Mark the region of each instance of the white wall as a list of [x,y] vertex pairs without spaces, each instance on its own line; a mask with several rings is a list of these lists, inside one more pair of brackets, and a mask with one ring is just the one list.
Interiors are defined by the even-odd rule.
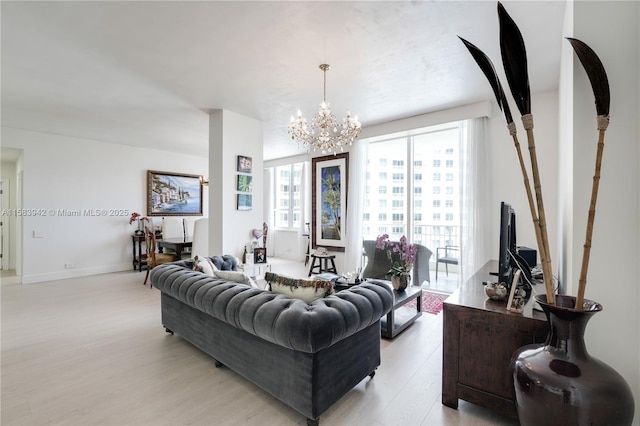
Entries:
[[[209,246],[211,254],[230,254],[241,258],[245,246],[251,245],[251,229],[262,227],[264,221],[263,212],[263,152],[263,137],[262,122],[227,110],[216,110],[210,114],[209,167],[209,189],[210,199]],[[248,211],[237,210],[237,161],[237,155],[252,157],[252,209]]]
[[[206,155],[199,157],[35,132],[2,127],[2,146],[23,149],[21,170],[23,170],[21,207],[27,209],[41,209],[46,215],[23,217],[21,231],[22,283],[28,283],[132,269],[132,244],[130,236],[134,228],[128,222],[132,210],[146,215],[146,174],[148,169],[193,174],[206,174],[208,160]],[[63,216],[59,210],[81,210],[107,210],[107,216]],[[202,208],[207,215],[207,198]],[[72,264],[74,268],[66,269],[64,264]]]
[[[537,244],[529,205],[524,186],[522,174],[513,140],[506,127],[505,120],[496,103],[492,103],[495,112],[489,122],[490,163],[492,192],[491,211],[491,225],[492,231],[488,234],[496,237],[492,239],[492,259],[498,259],[499,248],[500,202],[504,201],[512,205],[516,213],[517,243],[537,250]],[[552,263],[555,271],[557,251],[555,244],[557,238],[558,160],[558,92],[533,93],[531,95],[532,114],[534,119],[534,133],[538,162],[549,236]],[[527,136],[523,128],[519,114],[514,104],[512,111],[517,128],[517,136],[527,168],[529,182],[533,192],[533,177],[531,172]]]
[[[585,42],[597,53],[607,72],[611,94],[610,124],[606,133],[601,177],[585,297],[601,303],[605,309],[590,320],[586,335],[587,346],[591,354],[609,364],[625,377],[633,390],[637,407],[640,402],[640,293],[638,279],[640,271],[640,175],[638,167],[640,160],[640,80],[640,3],[623,1],[595,2],[580,1],[573,3],[572,24],[567,27],[567,34]],[[561,124],[570,126],[573,134],[570,162],[573,169],[571,178],[566,180],[572,196],[567,202],[573,214],[566,233],[574,238],[567,238],[564,255],[567,259],[568,291],[575,295],[580,271],[597,142],[596,117],[593,92],[582,66],[574,59],[572,72],[563,73],[562,85],[572,85],[566,92],[571,96],[573,110],[565,115],[571,118]],[[637,413],[633,424],[640,424]]]

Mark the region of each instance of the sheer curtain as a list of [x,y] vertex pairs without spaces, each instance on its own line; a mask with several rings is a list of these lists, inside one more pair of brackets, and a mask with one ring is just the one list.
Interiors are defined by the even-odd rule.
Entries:
[[490,259],[491,237],[489,223],[489,212],[491,212],[491,186],[489,170],[489,162],[488,143],[486,135],[486,118],[476,118],[461,122],[460,131],[460,142],[461,164],[460,170],[461,212],[460,218],[461,240],[461,256],[459,280],[458,286],[465,282],[481,267]]
[[272,256],[274,244],[273,220],[274,204],[274,191],[273,187],[274,181],[274,174],[275,168],[271,167],[264,170],[264,184],[263,188],[266,195],[263,200],[263,220],[267,225],[269,230],[267,236],[267,254]]
[[349,176],[347,200],[347,221],[345,259],[344,272],[352,272],[361,267],[362,255],[362,223],[365,194],[366,174],[368,151],[368,142],[364,140],[358,140],[353,144],[349,154]]

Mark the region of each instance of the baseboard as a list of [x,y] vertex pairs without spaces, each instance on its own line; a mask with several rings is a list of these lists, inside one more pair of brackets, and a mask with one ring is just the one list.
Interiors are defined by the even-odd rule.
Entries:
[[132,269],[131,263],[127,262],[126,264],[114,265],[109,265],[87,268],[76,268],[36,274],[29,274],[20,276],[22,284],[28,284],[44,282],[65,279],[102,274],[107,273],[126,271]]

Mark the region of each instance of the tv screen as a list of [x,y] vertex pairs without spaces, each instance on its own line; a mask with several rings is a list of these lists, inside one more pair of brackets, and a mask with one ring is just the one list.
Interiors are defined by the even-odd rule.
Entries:
[[500,230],[499,253],[499,268],[498,273],[499,283],[505,283],[510,288],[513,276],[512,262],[511,257],[516,254],[516,217],[515,212],[511,206],[505,202],[501,202],[500,217]]

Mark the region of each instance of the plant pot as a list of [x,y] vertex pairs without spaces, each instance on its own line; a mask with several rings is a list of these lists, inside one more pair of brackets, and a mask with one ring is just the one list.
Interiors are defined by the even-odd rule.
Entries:
[[396,275],[391,277],[391,282],[394,289],[395,290],[401,292],[399,291],[403,291],[407,288],[410,278],[410,274],[399,274],[401,275]]
[[584,340],[584,334],[587,322],[596,313],[602,311],[602,305],[586,299],[583,309],[575,309],[575,297],[562,295],[556,296],[556,305],[546,304],[546,295],[540,295],[535,298],[546,314],[549,324],[549,333],[545,343],[541,345],[529,345],[519,349],[512,357],[512,368],[517,411],[521,425],[581,425],[586,424],[601,425],[605,424],[618,425],[630,425],[634,416],[634,400],[630,387],[624,378],[611,367],[588,354]]

